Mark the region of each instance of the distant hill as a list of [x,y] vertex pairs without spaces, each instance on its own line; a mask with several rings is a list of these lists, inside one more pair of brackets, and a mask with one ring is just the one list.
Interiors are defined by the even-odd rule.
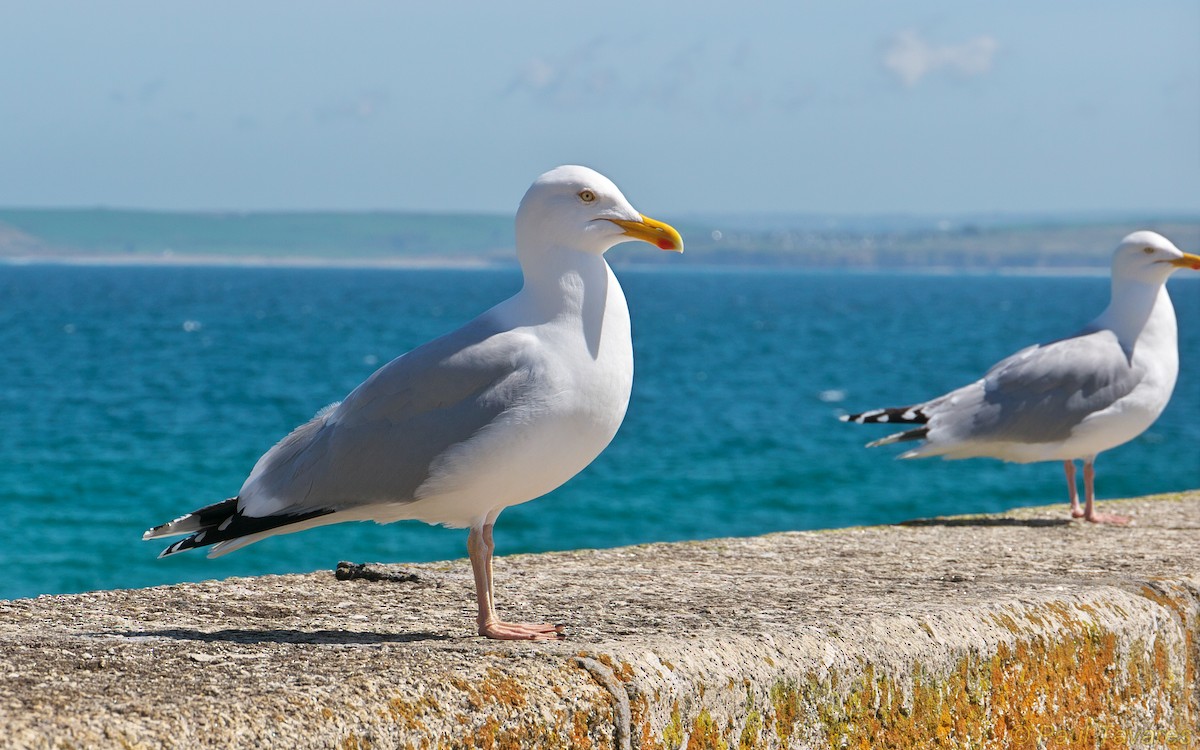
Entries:
[[[514,264],[511,216],[480,214],[441,214],[390,212],[271,212],[237,213],[166,212],[103,209],[0,209],[0,260],[102,260],[133,262],[191,259],[214,261],[255,259],[261,261],[397,262]],[[664,254],[615,251],[608,256],[617,265],[654,263],[848,268],[941,267],[958,269],[1104,267],[1116,242],[1128,232],[1142,228],[1157,229],[1185,249],[1200,250],[1200,215],[1187,217],[1089,216],[1067,217],[978,216],[941,219],[908,216],[842,217],[773,215],[669,218],[683,234],[687,250],[683,258],[667,258]]]
[[867,218],[815,225],[811,223],[791,227],[778,221],[773,229],[764,229],[746,221],[725,223],[712,221],[679,226],[690,251],[707,263],[786,265],[822,268],[923,268],[976,269],[1015,267],[1032,268],[1107,268],[1113,248],[1128,232],[1149,228],[1166,235],[1184,249],[1200,248],[1200,216],[1189,218],[1137,218],[1117,219],[1102,217],[1069,221],[1051,218],[995,218],[984,222],[904,219],[893,224]]
[[0,256],[27,255],[31,241],[36,241],[38,254],[48,257],[79,256],[124,256],[153,258],[165,255],[284,258],[301,257],[371,259],[411,256],[458,256],[483,257],[512,255],[512,218],[486,215],[430,214],[379,212],[350,213],[338,212],[189,213],[99,209],[0,209],[0,226],[23,242],[6,242],[6,233],[0,229]]

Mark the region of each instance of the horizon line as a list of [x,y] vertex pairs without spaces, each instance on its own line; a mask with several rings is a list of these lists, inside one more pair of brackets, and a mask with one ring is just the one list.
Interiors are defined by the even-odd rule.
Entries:
[[[809,220],[870,219],[906,219],[913,220],[978,219],[999,220],[1013,218],[1097,219],[1142,218],[1200,223],[1200,211],[1193,209],[1161,209],[1115,208],[1111,209],[1019,210],[912,211],[790,211],[778,210],[756,211],[751,210],[689,211],[673,214],[688,219],[784,219],[801,218]],[[153,208],[100,204],[80,205],[0,205],[0,213],[17,212],[98,212],[144,214],[175,214],[205,216],[302,215],[411,215],[512,217],[515,212],[502,212],[474,209],[350,208],[264,208],[242,209],[214,208]]]

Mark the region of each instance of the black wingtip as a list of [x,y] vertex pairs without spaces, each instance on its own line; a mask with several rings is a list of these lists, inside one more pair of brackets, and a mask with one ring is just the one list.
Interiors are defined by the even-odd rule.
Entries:
[[333,513],[335,509],[318,509],[302,513],[256,517],[243,515],[237,504],[237,498],[230,499],[188,515],[184,518],[197,517],[202,527],[193,531],[189,536],[166,547],[159,555],[159,559],[191,549],[208,546],[256,534]]
[[198,544],[187,544],[194,541],[197,535],[193,535],[170,545],[162,550],[157,557],[158,560],[200,545]]
[[876,409],[854,414],[845,415],[841,417],[842,421],[850,421],[860,424],[885,423],[912,424],[927,424],[930,416],[924,411],[923,405],[912,406]]
[[865,447],[872,448],[895,443],[926,439],[930,429],[926,426],[921,427],[890,435],[878,440],[868,443]]

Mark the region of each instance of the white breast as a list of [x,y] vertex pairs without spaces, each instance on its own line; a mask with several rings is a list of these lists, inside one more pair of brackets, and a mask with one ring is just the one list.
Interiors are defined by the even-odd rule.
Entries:
[[604,305],[596,305],[594,314],[563,315],[522,330],[540,343],[531,366],[537,380],[536,397],[520,403],[471,438],[447,451],[434,465],[430,478],[416,491],[417,501],[395,509],[401,516],[451,526],[470,526],[509,506],[535,499],[559,487],[592,462],[612,440],[624,417],[632,388],[633,362],[629,316],[624,295],[615,277],[605,264],[607,279]]
[[1132,347],[1131,370],[1142,374],[1141,380],[1129,394],[1113,403],[1110,407],[1089,416],[1074,430],[1070,444],[1083,451],[1075,455],[1094,455],[1134,439],[1153,424],[1169,402],[1178,376],[1177,322],[1167,291],[1163,287],[1150,315]]

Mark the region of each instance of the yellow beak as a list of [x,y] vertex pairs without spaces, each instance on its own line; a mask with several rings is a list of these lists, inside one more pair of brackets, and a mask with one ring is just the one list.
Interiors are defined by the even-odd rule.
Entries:
[[668,224],[641,215],[641,221],[632,221],[616,219],[607,219],[622,228],[626,236],[653,244],[663,250],[679,252],[683,252],[683,240],[678,231]]
[[1182,268],[1189,268],[1193,270],[1200,270],[1200,255],[1186,253],[1185,252],[1181,258],[1170,261],[1171,265]]

